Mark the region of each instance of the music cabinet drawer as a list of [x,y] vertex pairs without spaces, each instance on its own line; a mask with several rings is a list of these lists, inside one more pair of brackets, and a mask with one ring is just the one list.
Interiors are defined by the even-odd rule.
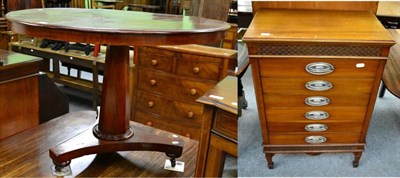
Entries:
[[[309,145],[318,144],[322,144],[329,143],[327,144],[344,143],[359,143],[361,134],[355,133],[324,133],[310,133],[308,134],[269,134],[269,138],[270,144],[283,145],[288,144],[286,145],[295,144],[311,144]],[[324,140],[326,141],[319,143],[313,143],[305,142],[306,138],[310,138],[312,136],[319,136],[326,139]]]
[[222,59],[209,57],[195,55],[185,54],[181,54],[182,58],[182,59],[178,60],[176,73],[179,75],[185,76],[189,76],[208,80],[218,81],[220,75],[220,71],[222,68]]
[[166,72],[171,73],[173,68],[175,53],[173,52],[162,50],[146,47],[139,47],[139,49],[142,52],[138,52],[138,65],[149,68]]
[[190,101],[190,102],[194,101],[201,96],[205,94],[205,92],[212,88],[216,82],[186,79],[171,75],[154,72],[149,71],[141,69],[137,69],[139,70],[138,75],[138,88],[142,90],[158,94],[172,98],[182,101]]
[[228,137],[234,140],[237,140],[238,136],[236,135],[238,135],[237,130],[238,132],[238,126],[237,121],[238,123],[237,116],[237,115],[218,109],[215,113],[214,121],[213,123],[212,130],[218,133]]
[[292,133],[290,132],[297,133],[308,133],[317,134],[327,132],[346,132],[361,133],[363,122],[340,122],[318,121],[306,121],[304,122],[268,122],[268,124],[269,132],[273,134],[276,133]]
[[258,60],[260,69],[261,77],[304,77],[317,76],[307,72],[305,68],[309,64],[320,62],[328,63],[332,65],[334,69],[331,73],[320,76],[338,77],[349,78],[374,78],[376,73],[377,68],[380,60],[368,59],[320,59],[304,58],[300,59],[280,58],[262,58]]
[[[370,95],[368,94],[338,95],[340,94],[330,95],[324,95],[323,93],[319,94],[312,95],[302,94],[263,94],[265,105],[269,107],[304,107],[311,106],[317,108],[321,106],[338,107],[367,107]],[[325,98],[318,97],[320,96]]]
[[146,114],[142,112],[136,110],[135,115],[135,122],[137,122],[153,127],[163,130],[167,131],[183,136],[191,138],[191,139],[200,140],[201,134],[201,126],[197,127],[181,124],[177,122],[169,120],[164,120],[158,117],[153,116],[149,114]]
[[312,77],[308,78],[262,78],[262,87],[264,93],[289,93],[295,94],[299,93],[312,95],[319,94],[325,95],[326,94],[349,94],[358,93],[369,94],[372,88],[374,80],[373,78],[349,78],[351,79],[343,78],[338,78],[316,77]]
[[321,106],[323,107],[266,107],[266,117],[268,121],[273,122],[292,122],[315,121],[319,121],[340,122],[342,121],[347,122],[360,122],[364,121],[365,115],[367,108],[365,107],[333,107],[325,106],[327,107]]

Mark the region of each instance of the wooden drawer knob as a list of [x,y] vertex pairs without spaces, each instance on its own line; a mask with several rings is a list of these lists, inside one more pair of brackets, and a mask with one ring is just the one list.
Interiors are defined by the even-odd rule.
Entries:
[[198,74],[200,70],[200,68],[198,67],[194,67],[193,70],[194,73]]
[[152,126],[154,124],[150,121],[145,124],[148,126]]
[[184,135],[189,138],[191,138],[191,134],[187,133]]
[[191,89],[190,92],[190,94],[194,96],[195,95],[197,94],[197,90],[195,89]]
[[193,118],[194,114],[193,112],[188,112],[187,115],[189,118]]
[[148,107],[151,108],[154,106],[154,102],[153,101],[149,101],[148,103]]
[[150,84],[151,86],[155,86],[157,82],[155,81],[157,80],[152,79],[151,81],[150,79]]
[[154,66],[158,64],[158,61],[156,60],[151,60],[151,64]]

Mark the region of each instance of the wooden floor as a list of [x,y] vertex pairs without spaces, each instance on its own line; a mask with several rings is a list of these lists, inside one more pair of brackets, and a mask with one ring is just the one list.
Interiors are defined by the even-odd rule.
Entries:
[[[89,132],[91,133],[91,129],[96,119],[96,112],[92,111],[82,111],[68,114],[47,122],[37,127],[0,141],[0,176],[11,177],[25,177],[29,176],[36,177],[52,177],[51,166],[53,165],[49,155],[49,149],[58,143],[68,140],[79,134]],[[194,175],[198,146],[198,141],[182,137],[184,144],[183,154],[177,161],[185,162],[185,169],[184,173],[171,171],[163,169],[165,161],[168,157],[164,153],[144,151],[126,151],[114,153],[100,154],[95,154],[73,159],[71,162],[72,176],[77,177],[161,177],[189,177]],[[153,134],[171,137],[171,133],[132,122],[131,124],[138,127],[142,131]]]

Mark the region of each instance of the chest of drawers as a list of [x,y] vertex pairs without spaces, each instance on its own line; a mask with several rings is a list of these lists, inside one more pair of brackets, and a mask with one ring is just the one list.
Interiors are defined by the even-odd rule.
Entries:
[[202,130],[208,122],[204,122],[203,115],[204,105],[196,102],[196,99],[200,97],[226,76],[229,70],[234,70],[236,63],[236,51],[232,50],[196,45],[183,45],[179,46],[139,47],[135,49],[136,60],[135,73],[137,90],[133,98],[132,119],[135,121],[201,141],[202,139]]
[[308,153],[312,154],[325,153],[350,152],[354,154],[353,166],[357,167],[365,145],[367,132],[382,74],[386,61],[389,49],[393,42],[387,32],[372,13],[366,12],[307,10],[259,9],[243,39],[248,45],[260,122],[262,131],[264,152],[270,169],[274,168],[272,158],[274,154],[287,153]]

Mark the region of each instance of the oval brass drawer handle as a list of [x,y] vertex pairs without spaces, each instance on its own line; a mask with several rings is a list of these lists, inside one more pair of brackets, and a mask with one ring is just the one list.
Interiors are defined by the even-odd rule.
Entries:
[[317,91],[323,91],[330,90],[333,86],[330,82],[321,80],[315,80],[307,82],[305,86],[308,90]]
[[309,124],[305,126],[305,130],[311,132],[322,132],[327,130],[328,128],[328,126],[324,124]]
[[334,71],[334,69],[335,69],[333,65],[325,62],[313,62],[315,63],[311,63],[307,65],[306,64],[305,70],[309,73],[315,75],[323,75],[328,74]]
[[329,118],[329,113],[324,111],[310,111],[306,113],[305,114],[305,118],[309,119],[310,120],[323,120]]
[[200,68],[198,67],[194,67],[193,70],[194,73],[198,74],[200,72]]
[[323,143],[327,141],[327,138],[323,136],[309,136],[305,138],[305,142],[312,144],[314,144]]
[[318,96],[310,96],[312,97],[307,97],[305,100],[305,104],[306,104],[310,106],[324,106],[329,104],[330,103],[330,99],[326,98],[328,97]]

